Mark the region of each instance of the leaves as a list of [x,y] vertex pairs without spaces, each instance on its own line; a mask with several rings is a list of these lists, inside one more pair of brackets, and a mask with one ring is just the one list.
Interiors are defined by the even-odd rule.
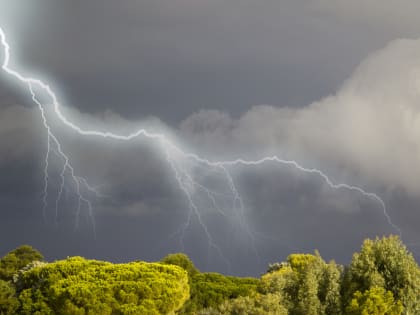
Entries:
[[19,281],[22,289],[19,296],[22,306],[22,313],[43,312],[59,312],[63,314],[85,313],[100,314],[110,314],[115,312],[119,314],[134,314],[141,310],[148,310],[143,314],[157,314],[173,312],[181,307],[189,295],[188,279],[185,271],[180,268],[156,263],[134,262],[126,264],[115,264],[76,257],[33,268],[26,272],[20,274]]
[[0,282],[0,314],[176,314],[191,314],[212,315],[216,314],[341,315],[385,315],[420,314],[420,270],[416,262],[397,236],[372,240],[365,240],[359,253],[354,254],[350,265],[345,268],[332,261],[327,264],[317,251],[313,254],[291,254],[286,262],[271,264],[261,279],[232,277],[216,273],[201,273],[185,254],[169,254],[160,263],[132,262],[125,265],[74,257],[52,263],[40,262],[42,255],[29,246],[23,246],[9,253],[0,260],[0,275],[4,277]]
[[11,281],[14,274],[31,262],[36,261],[42,261],[43,259],[42,254],[28,245],[23,245],[13,250],[0,259],[0,279],[7,281]]
[[389,237],[377,238],[374,240],[365,240],[359,253],[354,254],[350,265],[346,272],[344,283],[344,299],[346,304],[350,303],[356,291],[363,292],[367,291],[373,288],[382,288],[390,292],[397,301],[401,301],[408,314],[420,314],[420,270],[412,255],[397,236],[391,236]]
[[362,293],[358,291],[356,291],[353,296],[353,298],[350,303],[346,309],[346,314],[351,315],[399,315],[403,312],[403,307],[401,301],[395,301],[392,292],[387,291],[383,288],[379,287],[374,287]]
[[0,314],[14,314],[19,306],[18,300],[16,299],[15,294],[15,290],[13,286],[9,283],[3,280],[0,280]]

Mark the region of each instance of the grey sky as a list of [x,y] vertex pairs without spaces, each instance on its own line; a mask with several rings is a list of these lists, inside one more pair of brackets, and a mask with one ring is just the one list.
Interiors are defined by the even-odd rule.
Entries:
[[[112,1],[11,1],[0,0],[0,25],[8,34],[16,67],[40,76],[52,84],[70,115],[82,123],[120,130],[131,130],[138,125],[165,130],[191,150],[215,158],[277,154],[300,161],[309,167],[320,167],[337,180],[359,185],[382,196],[387,203],[391,217],[404,231],[403,238],[413,251],[419,250],[420,235],[416,226],[420,218],[416,204],[419,200],[417,163],[420,152],[418,136],[420,64],[419,20],[416,15],[420,8],[417,1],[313,1],[202,1],[180,0]],[[333,191],[315,176],[309,176],[287,167],[268,165],[250,169],[240,167],[232,171],[244,200],[248,228],[253,232],[258,258],[249,242],[250,234],[231,217],[225,219],[206,209],[202,214],[210,232],[235,268],[230,268],[208,244],[196,217],[184,236],[184,248],[178,231],[187,218],[187,203],[160,151],[148,140],[125,144],[84,139],[57,125],[57,131],[75,168],[107,196],[94,201],[97,238],[93,238],[89,219],[82,217],[79,229],[74,231],[74,198],[70,192],[61,200],[58,225],[53,224],[54,208],[49,208],[47,224],[42,219],[43,157],[46,145],[46,133],[27,92],[5,78],[2,72],[0,87],[0,237],[0,254],[26,242],[36,246],[50,259],[79,255],[116,261],[135,259],[157,260],[168,253],[185,250],[201,269],[241,274],[259,275],[269,262],[284,260],[290,252],[320,250],[322,255],[346,263],[363,238],[396,232],[387,223],[378,204],[357,194],[343,190]],[[57,188],[57,165],[52,165],[51,196]]]

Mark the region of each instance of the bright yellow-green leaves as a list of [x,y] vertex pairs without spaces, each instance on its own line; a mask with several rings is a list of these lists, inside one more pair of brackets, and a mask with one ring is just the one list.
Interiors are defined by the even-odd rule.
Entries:
[[401,301],[395,301],[392,292],[388,291],[385,291],[385,289],[380,287],[373,287],[373,288],[362,293],[359,291],[355,292],[351,301],[349,305],[346,309],[346,314],[351,315],[398,315],[402,314],[403,308]]
[[365,240],[359,253],[354,254],[352,261],[345,276],[344,284],[344,299],[347,305],[351,301],[356,291],[364,293],[372,289],[378,287],[390,292],[395,300],[401,302],[407,314],[420,314],[420,270],[412,255],[406,248],[397,236],[391,236],[389,237],[377,238],[374,240]]
[[166,314],[178,310],[189,297],[189,290],[187,273],[179,267],[156,263],[134,262],[126,264],[115,264],[92,260],[87,260],[80,257],[74,257],[61,261],[51,263],[41,267],[36,267],[21,274],[18,281],[18,286],[21,290],[19,297],[22,305],[22,314],[31,314],[38,311],[43,314],[53,313],[68,314]]
[[293,254],[289,256],[286,263],[280,264],[278,269],[268,273],[262,277],[262,283],[261,288],[262,292],[280,295],[283,305],[286,306],[290,314],[314,315],[321,314],[339,314],[341,309],[340,282],[340,278],[341,272],[338,266],[333,262],[327,264],[316,251],[315,255],[305,254]]
[[228,314],[269,315],[385,315],[420,314],[420,268],[397,236],[365,241],[359,253],[355,253],[349,266],[343,267],[332,262],[326,263],[319,254],[292,254],[287,258],[287,262],[271,264],[261,279],[233,277],[215,273],[201,273],[185,254],[171,254],[164,258],[161,263],[134,262],[125,264],[117,264],[75,257],[51,263],[41,262],[42,254],[28,246],[23,246],[9,253],[0,260],[0,314],[78,314],[82,315],[93,314],[186,314],[205,315]]
[[318,257],[314,255],[308,254],[292,254],[288,256],[288,262],[290,266],[293,270],[299,274],[302,274],[308,267],[309,266],[315,263],[316,263]]

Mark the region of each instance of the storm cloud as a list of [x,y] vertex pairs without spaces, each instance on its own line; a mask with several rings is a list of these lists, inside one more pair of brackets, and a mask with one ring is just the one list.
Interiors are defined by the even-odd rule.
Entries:
[[[162,131],[173,139],[184,149],[212,159],[253,158],[276,154],[283,158],[298,160],[303,166],[320,168],[334,180],[360,186],[383,197],[391,217],[403,230],[403,238],[415,251],[420,235],[415,225],[420,218],[416,205],[420,198],[417,165],[419,155],[420,41],[416,39],[420,23],[414,14],[420,5],[413,1],[370,2],[294,1],[269,1],[259,4],[252,1],[145,1],[57,2],[44,0],[26,7],[19,0],[12,6],[0,0],[0,25],[9,35],[13,53],[12,65],[48,80],[57,92],[67,115],[82,125],[126,133],[141,127]],[[241,274],[259,274],[269,262],[282,260],[290,252],[320,250],[324,256],[346,263],[363,238],[396,232],[388,223],[378,202],[350,191],[330,189],[318,176],[305,174],[286,166],[271,164],[251,168],[235,167],[230,169],[243,198],[246,227],[240,225],[231,217],[225,219],[203,204],[203,218],[212,236],[235,268],[231,269],[210,245],[196,217],[183,236],[178,232],[188,218],[188,203],[159,147],[151,141],[143,140],[125,143],[81,137],[52,118],[52,125],[78,174],[86,177],[102,194],[93,201],[97,235],[93,238],[89,214],[85,211],[79,228],[75,230],[75,201],[70,182],[59,207],[58,225],[54,223],[54,197],[58,186],[59,158],[52,158],[47,222],[42,222],[43,162],[46,146],[46,134],[37,111],[26,92],[19,85],[3,76],[0,88],[0,180],[1,238],[9,240],[0,249],[4,252],[24,242],[39,247],[49,259],[75,255],[122,261],[133,259],[157,260],[169,252],[186,251],[201,269]]]
[[403,188],[412,195],[419,197],[419,176],[415,170],[420,157],[420,141],[418,137],[420,125],[420,110],[418,105],[420,100],[420,40],[397,40],[390,43],[383,49],[373,53],[357,67],[353,74],[344,83],[336,93],[298,109],[287,107],[280,108],[268,105],[254,106],[238,119],[231,118],[229,114],[218,111],[201,111],[189,117],[181,123],[181,130],[194,142],[194,146],[201,146],[222,152],[227,147],[250,151],[255,156],[279,154],[288,158],[301,159],[314,165],[329,168],[334,165],[339,178],[354,173],[364,182],[393,187],[398,186]]

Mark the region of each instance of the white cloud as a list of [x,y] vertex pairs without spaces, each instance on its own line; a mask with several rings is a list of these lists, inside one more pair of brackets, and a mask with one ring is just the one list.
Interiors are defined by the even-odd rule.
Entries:
[[[339,180],[347,180],[344,176],[351,175],[367,184],[383,184],[389,187],[399,186],[404,188],[413,195],[419,195],[420,177],[417,173],[420,149],[420,40],[398,40],[392,42],[380,51],[374,53],[359,65],[352,75],[335,94],[300,109],[274,107],[267,105],[255,106],[236,120],[221,111],[201,111],[190,116],[181,123],[180,134],[190,145],[191,150],[217,158],[244,155],[254,158],[269,154],[278,154],[285,158],[294,158],[309,166],[318,166],[331,173]],[[33,144],[34,130],[31,124],[39,124],[39,116],[35,108],[30,109],[15,105],[2,108],[0,119],[1,153],[3,158],[23,156],[35,149]],[[126,131],[135,129],[138,125],[135,121],[130,122],[109,111],[105,112],[101,117],[86,116],[71,109],[70,115],[82,123],[96,121],[95,126],[109,127],[115,130]],[[156,119],[152,119],[139,124],[171,131]]]
[[420,40],[396,40],[363,61],[337,93],[300,109],[280,108],[269,106],[255,106],[237,120],[233,120],[225,114],[212,111],[202,111],[186,119],[181,125],[182,133],[191,139],[195,146],[210,146],[219,152],[233,150],[245,152],[254,157],[259,155],[277,153],[288,158],[293,158],[321,166],[325,169],[345,170],[347,174],[357,174],[359,179],[372,183],[404,187],[410,194],[419,195],[420,177],[417,173],[420,154]]

